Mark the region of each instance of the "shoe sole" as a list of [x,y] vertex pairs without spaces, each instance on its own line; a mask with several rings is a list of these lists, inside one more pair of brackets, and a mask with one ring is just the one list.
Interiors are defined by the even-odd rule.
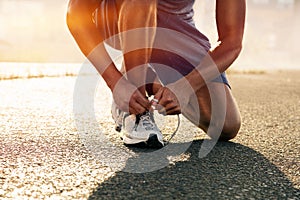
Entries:
[[151,148],[158,149],[163,147],[164,145],[164,144],[160,142],[156,134],[150,134],[150,135],[147,141],[132,139],[125,136],[121,139],[123,140],[125,145],[128,146],[138,147],[145,148]]
[[163,145],[159,140],[156,134],[150,134],[150,135],[147,142],[146,142],[149,147],[152,148],[162,148],[163,146]]

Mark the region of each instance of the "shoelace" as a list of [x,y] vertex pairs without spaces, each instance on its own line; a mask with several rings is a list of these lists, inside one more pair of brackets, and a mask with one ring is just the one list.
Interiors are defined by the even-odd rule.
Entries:
[[181,121],[180,123],[180,116],[181,115],[177,114],[177,127],[174,131],[170,137],[165,143],[165,145],[168,145],[171,140],[176,134],[178,132]]
[[155,126],[151,119],[149,118],[151,117],[145,117],[142,119],[142,123],[144,127],[146,130],[150,130],[154,128],[155,128]]
[[[135,127],[134,128],[136,129],[140,119],[142,119],[144,123],[145,121],[147,122],[142,124],[145,126],[146,125],[148,127],[152,129],[154,126],[154,122],[155,121],[151,120],[150,114],[151,113],[147,112],[147,115],[142,115],[138,117],[137,118],[135,123]],[[173,138],[175,136],[179,129],[179,127],[181,123],[180,119],[180,115],[178,113],[177,118],[177,126],[173,133],[172,133],[170,137],[165,143],[165,145],[169,144],[169,143]],[[119,115],[118,118],[122,117],[123,119],[123,124],[126,117],[126,115],[129,116],[128,112],[127,114],[122,114]],[[120,133],[122,126],[123,125],[119,125],[117,130],[117,127],[116,130],[119,131]]]
[[[146,114],[142,115],[139,117],[142,121],[143,125],[147,131],[148,130],[153,129],[155,127],[155,123],[153,119],[152,119],[150,115],[151,115],[148,111]],[[180,116],[181,115],[177,114],[177,126],[175,130],[173,132],[168,140],[163,143],[166,145],[168,145],[173,138],[176,134],[178,132],[181,121],[180,120]],[[136,127],[139,122],[138,119],[136,123]]]
[[145,113],[145,114],[137,116],[136,124],[136,128],[139,123],[141,120],[143,127],[147,130],[153,130],[151,129],[155,128],[155,123],[151,117],[150,115],[152,115],[148,112]]

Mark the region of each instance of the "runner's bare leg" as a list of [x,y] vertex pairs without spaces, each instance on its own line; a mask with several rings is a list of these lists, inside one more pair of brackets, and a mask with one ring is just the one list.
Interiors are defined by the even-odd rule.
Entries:
[[[197,126],[203,130],[212,138],[226,141],[231,139],[235,137],[240,129],[241,123],[241,119],[238,107],[236,102],[228,86],[222,83],[214,82],[209,83],[210,92],[207,85],[198,90],[196,93],[197,98],[195,99],[191,98],[189,104],[183,111],[183,115],[186,117]],[[215,106],[220,106],[226,109],[225,117],[225,121],[223,121],[223,117],[219,116],[219,112],[212,113],[212,106],[211,99],[214,98]],[[218,131],[213,131],[219,129],[221,125],[222,130],[221,135],[218,135]],[[225,88],[225,100],[223,95],[220,95]],[[200,113],[194,112],[199,109]],[[210,128],[210,132],[207,132],[209,126]],[[198,108],[194,107],[198,105]],[[193,102],[196,100],[198,102]]]

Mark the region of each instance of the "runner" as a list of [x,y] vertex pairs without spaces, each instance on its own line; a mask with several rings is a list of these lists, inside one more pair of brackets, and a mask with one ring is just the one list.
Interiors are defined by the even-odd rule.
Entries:
[[[241,51],[245,17],[245,0],[216,0],[216,22],[220,44],[212,50],[208,39],[196,28],[193,20],[194,12],[193,8],[194,0],[98,0],[70,0],[68,9],[67,22],[69,29],[83,53],[93,64],[104,79],[111,90],[114,98],[113,115],[115,120],[121,124],[126,124],[128,119],[134,119],[135,123],[129,129],[125,127],[125,133],[123,138],[124,144],[133,144],[145,142],[151,147],[163,147],[163,141],[162,134],[155,124],[151,110],[152,104],[162,113],[169,115],[182,114],[200,128],[207,132],[210,137],[228,141],[235,137],[239,130],[241,122],[239,111],[226,77],[225,72],[238,56]],[[105,50],[104,41],[111,46],[122,51],[124,55],[124,61],[122,70],[118,70]],[[154,95],[154,101],[149,100],[150,95]],[[220,110],[215,115],[213,109]],[[217,133],[220,128],[221,134]]]

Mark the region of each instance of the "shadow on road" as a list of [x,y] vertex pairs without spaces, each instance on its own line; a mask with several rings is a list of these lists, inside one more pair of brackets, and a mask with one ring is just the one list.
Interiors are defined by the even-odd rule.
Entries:
[[[293,187],[292,183],[288,179],[276,166],[266,159],[263,155],[256,151],[243,145],[229,142],[221,142],[217,144],[213,150],[207,157],[200,159],[198,156],[199,150],[203,141],[193,141],[186,153],[191,155],[187,161],[179,161],[160,170],[148,173],[138,174],[122,172],[117,172],[115,176],[111,178],[99,186],[88,199],[133,199],[152,198],[185,199],[189,198],[206,199],[226,199],[239,198],[243,199],[247,198],[264,199],[299,199],[300,195],[300,191]],[[130,163],[129,159],[126,163]]]

